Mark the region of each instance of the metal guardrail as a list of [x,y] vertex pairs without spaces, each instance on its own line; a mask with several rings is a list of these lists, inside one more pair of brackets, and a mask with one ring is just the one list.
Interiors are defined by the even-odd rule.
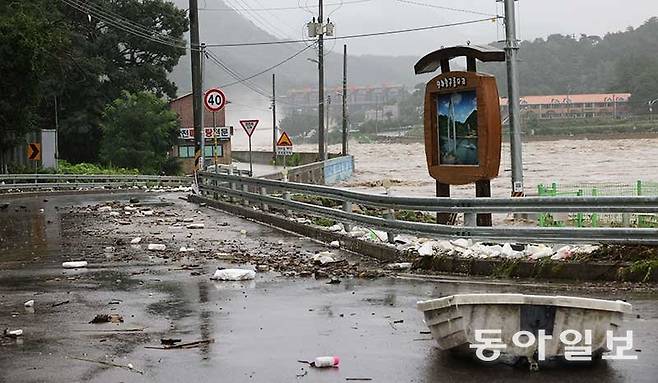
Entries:
[[[204,196],[215,198],[221,195],[242,199],[244,203],[258,203],[264,211],[273,206],[315,216],[320,216],[394,232],[492,240],[562,242],[658,244],[658,229],[614,228],[525,227],[519,226],[484,227],[442,225],[395,220],[392,210],[404,210],[430,212],[475,213],[589,212],[653,213],[658,212],[658,197],[566,197],[550,198],[538,197],[516,198],[451,198],[429,197],[401,197],[371,194],[323,186],[201,172],[199,176],[199,187]],[[291,200],[290,193],[325,197],[342,202],[342,209],[320,206]],[[353,203],[365,206],[388,209],[386,219],[352,212]],[[271,195],[274,191],[283,195]]]
[[67,174],[10,174],[8,175],[0,175],[0,193],[15,190],[25,191],[32,190],[55,189],[67,189],[110,188],[122,188],[136,186],[151,186],[155,185],[160,186],[190,186],[193,179],[189,177],[171,176],[141,175],[89,175]]

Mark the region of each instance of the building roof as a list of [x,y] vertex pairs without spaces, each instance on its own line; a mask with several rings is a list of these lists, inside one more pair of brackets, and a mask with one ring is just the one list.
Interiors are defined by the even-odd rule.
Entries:
[[[631,93],[605,93],[601,94],[581,94],[559,95],[533,96],[520,97],[520,105],[526,105],[551,104],[584,103],[601,103],[617,101],[618,102],[627,102],[631,96]],[[502,106],[507,105],[507,98],[501,98],[500,103]]]

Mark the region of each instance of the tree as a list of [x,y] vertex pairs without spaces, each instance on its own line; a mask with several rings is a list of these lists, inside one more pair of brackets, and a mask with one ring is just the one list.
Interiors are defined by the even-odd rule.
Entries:
[[136,168],[145,174],[160,174],[172,164],[168,152],[175,143],[179,133],[180,124],[176,113],[168,108],[168,104],[153,93],[143,91],[135,93],[123,92],[122,96],[106,107],[102,117],[101,124],[103,135],[100,153],[101,159],[108,165],[129,168]]
[[42,92],[40,85],[44,76],[51,70],[53,60],[68,43],[64,26],[53,23],[45,16],[54,9],[48,0],[40,0],[31,2],[13,1],[4,1],[0,3],[0,95],[0,165],[0,172],[6,170],[5,152],[24,140],[25,134],[35,129],[37,116],[36,112]]
[[[57,66],[46,83],[50,97],[43,101],[50,106],[43,109],[49,112],[53,110],[52,98],[57,96],[59,107],[59,140],[61,157],[72,162],[93,162],[98,160],[101,135],[101,118],[105,105],[122,95],[123,91],[131,92],[150,91],[159,96],[175,97],[176,85],[168,79],[168,75],[185,52],[183,35],[188,29],[188,20],[185,10],[177,8],[172,2],[162,0],[68,0],[59,4],[59,8],[49,16],[55,22],[65,23],[70,31],[71,48],[59,57]],[[52,127],[52,117],[44,116],[42,127]],[[167,43],[162,43],[162,36],[166,36]]]
[[300,111],[293,110],[285,116],[281,121],[279,125],[281,129],[293,137],[303,137],[312,138],[317,135],[318,125],[318,118],[317,114],[307,113]]

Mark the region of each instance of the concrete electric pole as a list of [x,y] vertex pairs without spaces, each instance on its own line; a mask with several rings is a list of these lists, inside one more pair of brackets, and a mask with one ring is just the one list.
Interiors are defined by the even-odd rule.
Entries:
[[276,160],[276,145],[277,139],[276,116],[276,103],[275,80],[275,75],[273,72],[272,77],[272,120],[273,128],[272,126],[273,133],[272,131],[273,137],[272,135],[273,141],[272,140],[273,153],[273,160]]
[[323,0],[319,0],[319,12],[318,21],[319,25],[318,38],[318,84],[319,88],[318,101],[318,123],[319,121],[318,130],[318,149],[320,160],[323,161],[327,159],[326,148],[326,142],[324,120],[324,54],[323,43],[324,31],[323,8]]
[[194,132],[195,154],[195,171],[202,170],[202,165],[201,161],[202,155],[202,142],[203,138],[202,123],[203,108],[202,91],[202,78],[201,57],[202,53],[200,47],[198,11],[198,4],[197,0],[189,0],[190,33],[191,53],[192,89],[193,97],[192,101],[193,105],[193,120]]
[[347,106],[347,46],[345,43],[343,53],[343,73],[342,96],[342,155],[344,156],[348,154],[348,141]]
[[504,0],[505,16],[506,43],[505,47],[507,71],[508,99],[508,103],[510,134],[511,167],[512,177],[512,196],[520,197],[524,196],[522,149],[521,126],[519,96],[518,72],[517,63],[518,43],[516,35],[515,6],[515,0]]

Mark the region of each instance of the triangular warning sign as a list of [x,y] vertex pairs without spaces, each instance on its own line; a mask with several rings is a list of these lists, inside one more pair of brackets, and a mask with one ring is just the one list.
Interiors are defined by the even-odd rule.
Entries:
[[281,134],[281,135],[276,144],[276,146],[293,146],[293,144],[290,138],[285,131]]
[[250,138],[252,135],[259,121],[260,120],[241,120],[239,121],[245,131]]

